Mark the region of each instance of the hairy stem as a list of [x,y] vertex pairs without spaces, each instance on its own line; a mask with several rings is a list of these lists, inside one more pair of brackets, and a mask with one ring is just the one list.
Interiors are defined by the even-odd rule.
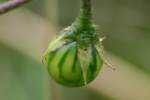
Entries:
[[6,13],[7,12],[22,5],[30,1],[31,0],[9,0],[5,2],[0,4],[0,14]]
[[91,0],[81,0],[81,7],[80,14],[85,17],[89,19],[91,19],[92,16],[91,11]]
[[81,0],[81,2],[79,3],[81,3],[79,17],[77,19],[77,23],[79,23],[81,27],[85,27],[83,28],[87,29],[90,27],[91,27],[92,23],[92,13],[91,4],[91,0]]

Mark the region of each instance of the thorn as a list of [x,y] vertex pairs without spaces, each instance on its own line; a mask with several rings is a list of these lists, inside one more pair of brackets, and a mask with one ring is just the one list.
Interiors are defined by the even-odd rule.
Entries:
[[106,38],[106,36],[103,37],[98,40],[101,42],[105,40]]
[[106,64],[108,68],[112,69],[114,71],[117,69],[115,68],[109,63],[108,63],[105,59],[104,64]]

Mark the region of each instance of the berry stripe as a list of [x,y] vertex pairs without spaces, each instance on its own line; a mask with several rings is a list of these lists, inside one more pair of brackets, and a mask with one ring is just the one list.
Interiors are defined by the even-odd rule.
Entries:
[[63,65],[68,54],[70,50],[69,49],[67,50],[66,51],[59,62],[58,66],[59,68],[59,75],[62,79],[63,77],[62,72],[63,74],[62,69]]
[[55,56],[56,55],[56,51],[54,52],[50,52],[48,55],[48,68],[47,68],[49,72],[50,68],[50,64]]

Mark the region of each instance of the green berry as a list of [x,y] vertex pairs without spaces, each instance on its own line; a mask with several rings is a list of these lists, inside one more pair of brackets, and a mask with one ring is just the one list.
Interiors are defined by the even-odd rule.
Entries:
[[[87,67],[86,78],[84,78],[84,74],[85,72],[82,68],[82,66],[80,62],[79,51],[80,47],[79,49],[77,42],[70,42],[72,43],[67,43],[54,50],[47,52],[47,54],[45,56],[45,61],[47,64],[47,68],[49,73],[54,80],[59,83],[64,85],[74,87],[86,85],[85,83],[88,83],[92,81],[98,74],[101,67],[103,63],[102,59],[101,58],[98,53],[97,49],[93,46],[90,47],[91,51],[89,54],[90,57],[91,55],[91,60],[88,66],[85,67]],[[82,57],[86,60],[90,58],[86,58]]]
[[92,24],[91,15],[91,9],[90,0],[81,0],[81,9],[79,17],[76,20],[72,25],[66,28],[62,31],[60,32],[60,36],[58,36],[55,40],[51,42],[45,54],[43,59],[44,63],[47,67],[50,76],[57,82],[63,85],[71,87],[76,87],[83,86],[89,83],[95,79],[99,72],[103,64],[103,61],[101,57],[101,52],[102,46],[100,41],[99,40],[99,34],[97,33],[93,23]]

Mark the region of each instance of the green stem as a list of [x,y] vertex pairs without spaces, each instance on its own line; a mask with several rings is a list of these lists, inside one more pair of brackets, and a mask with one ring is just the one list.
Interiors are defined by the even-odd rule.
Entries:
[[91,0],[81,0],[81,5],[80,12],[80,16],[83,16],[84,18],[91,19],[92,18],[91,7]]
[[80,11],[79,15],[77,19],[77,23],[81,25],[82,26],[84,26],[84,28],[91,26],[92,22],[92,18],[91,5],[91,0],[80,0],[80,4],[81,2],[80,7]]

